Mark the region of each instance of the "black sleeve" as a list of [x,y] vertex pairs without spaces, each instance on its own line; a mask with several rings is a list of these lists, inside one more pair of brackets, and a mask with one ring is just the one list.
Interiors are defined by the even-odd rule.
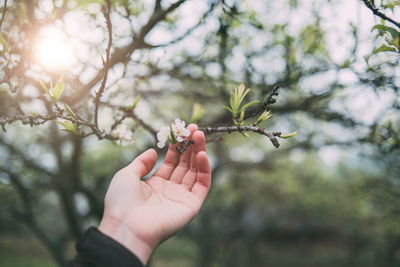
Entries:
[[144,267],[140,260],[126,248],[116,241],[100,232],[97,228],[91,226],[87,231],[81,241],[77,243],[76,247],[78,255],[74,260],[69,263],[69,267],[118,267]]

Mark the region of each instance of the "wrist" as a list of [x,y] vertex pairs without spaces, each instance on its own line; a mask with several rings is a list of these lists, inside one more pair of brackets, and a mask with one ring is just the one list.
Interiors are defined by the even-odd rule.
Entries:
[[103,217],[98,227],[99,231],[106,235],[110,237],[125,247],[129,250],[145,265],[146,265],[152,253],[155,248],[143,240],[139,237],[133,232],[121,221],[115,218],[109,217]]

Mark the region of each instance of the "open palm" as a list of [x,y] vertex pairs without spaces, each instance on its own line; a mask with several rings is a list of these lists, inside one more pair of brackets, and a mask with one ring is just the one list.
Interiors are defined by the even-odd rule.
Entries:
[[192,124],[188,127],[192,134],[188,137],[195,142],[182,156],[177,152],[175,146],[170,145],[163,163],[151,178],[145,181],[140,179],[152,170],[157,160],[157,154],[155,150],[151,149],[141,154],[130,164],[118,172],[114,177],[107,192],[105,199],[105,210],[99,229],[132,250],[137,254],[141,254],[136,247],[139,242],[146,246],[151,252],[160,242],[173,234],[188,223],[198,212],[209,190],[211,182],[211,174],[209,162],[205,150],[205,138],[203,132],[197,130],[197,126]]

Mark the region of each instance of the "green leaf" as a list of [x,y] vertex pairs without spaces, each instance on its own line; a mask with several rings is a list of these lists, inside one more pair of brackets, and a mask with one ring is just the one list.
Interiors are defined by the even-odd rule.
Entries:
[[249,134],[245,132],[241,132],[242,136],[246,137],[247,138],[251,136]]
[[250,92],[250,89],[246,89],[244,84],[240,84],[240,86],[238,88],[238,104],[237,106],[239,107],[247,94]]
[[230,106],[232,109],[232,110],[236,111],[239,105],[238,104],[239,100],[238,95],[235,90],[231,95],[230,100]]
[[344,68],[349,68],[351,65],[351,61],[347,59],[347,60],[344,61],[341,67]]
[[9,43],[8,42],[4,37],[2,33],[0,33],[0,43],[2,46],[2,50],[1,48],[0,54],[3,54],[8,51],[9,47]]
[[168,137],[170,143],[173,144],[177,143],[176,137],[174,132],[171,126],[168,128],[170,129],[170,133],[169,138]]
[[125,108],[130,109],[135,109],[137,105],[141,99],[142,98],[141,94],[138,94],[134,100],[132,105],[131,105]]
[[67,111],[73,118],[77,120],[79,119],[76,114],[68,104],[66,104],[64,105]]
[[31,111],[33,112],[29,112],[30,117],[31,116],[38,117],[41,115],[37,112]]
[[130,0],[114,0],[113,3],[114,4],[124,5],[128,5]]
[[0,84],[0,93],[5,92],[9,93],[10,89],[9,85],[5,82],[1,83]]
[[289,2],[289,6],[292,8],[297,8],[298,6],[298,0],[290,0]]
[[60,98],[64,91],[65,87],[64,83],[62,79],[59,80],[50,90],[51,94],[50,96],[54,101],[58,101]]
[[400,38],[395,38],[397,39],[390,40],[386,40],[390,45],[396,47],[398,51],[399,49],[400,51]]
[[385,45],[383,45],[379,47],[374,49],[372,53],[375,54],[382,52],[397,52],[396,48]]
[[389,0],[387,1],[382,1],[381,5],[383,9],[384,8],[387,8],[393,10],[396,6],[400,6],[400,2],[397,0]]
[[40,80],[39,82],[43,89],[44,89],[45,93],[49,95],[49,92],[47,87],[44,83],[44,82]]
[[106,3],[105,2],[104,0],[77,0],[73,1],[77,4],[77,7],[82,8],[87,8],[89,5],[94,4],[98,4],[102,5]]
[[231,93],[230,104],[231,107],[234,113],[239,113],[239,108],[246,95],[248,94],[249,90],[250,89],[246,89],[244,84],[240,84],[239,86],[235,88],[235,90]]
[[371,31],[377,30],[382,34],[387,32],[391,35],[393,39],[399,38],[400,37],[400,33],[394,28],[380,24],[377,24],[372,27]]
[[243,111],[240,112],[239,122],[240,120],[240,122],[243,121],[245,113],[244,109]]
[[223,108],[227,110],[233,114],[234,113],[232,109],[231,108],[227,106],[223,106]]
[[291,138],[292,137],[296,135],[297,135],[297,130],[293,132],[285,135],[281,135],[278,137],[285,139]]
[[364,54],[363,58],[366,64],[369,65],[369,60],[371,57],[371,55],[369,54],[365,55]]
[[66,120],[64,121],[56,121],[56,123],[63,127],[63,131],[69,132],[73,134],[80,135],[79,128],[76,124],[70,121]]
[[138,94],[135,99],[133,103],[133,107],[134,105],[133,109],[134,108],[136,107],[140,100],[141,100],[142,96],[141,94]]
[[257,125],[263,121],[264,121],[270,118],[272,115],[270,111],[265,110],[259,117],[255,123],[255,125]]
[[205,109],[198,103],[193,104],[192,113],[190,121],[191,122],[193,123],[198,121],[199,120],[203,117],[205,113]]
[[249,87],[246,89],[245,85],[242,83],[234,89],[230,96],[230,107],[224,106],[222,107],[232,113],[233,120],[238,120],[239,124],[244,118],[244,113],[247,108],[260,102],[259,100],[252,101],[246,104],[241,107],[241,105],[243,101],[246,96],[250,91]]
[[257,100],[253,100],[255,101],[252,101],[242,106],[239,111],[241,112],[246,110],[248,107],[252,106],[261,102],[262,101]]

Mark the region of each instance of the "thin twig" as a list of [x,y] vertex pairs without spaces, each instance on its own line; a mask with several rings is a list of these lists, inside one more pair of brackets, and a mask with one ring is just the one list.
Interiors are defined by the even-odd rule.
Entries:
[[278,91],[280,87],[279,85],[276,85],[268,95],[266,99],[260,104],[256,110],[245,115],[245,116],[244,120],[255,117],[265,111],[268,107],[269,106],[275,103],[276,103],[276,98],[278,95],[279,94]]
[[107,4],[103,11],[104,16],[106,20],[106,22],[108,33],[108,44],[106,50],[106,58],[103,63],[104,67],[103,69],[104,75],[101,85],[95,96],[95,101],[94,122],[96,127],[98,128],[98,112],[100,103],[100,99],[102,96],[105,89],[108,76],[108,73],[110,65],[110,55],[112,44],[112,27],[110,15],[111,11],[111,1],[107,0]]
[[155,5],[154,12],[158,12],[161,11],[162,7],[161,9],[161,0],[156,0],[155,3]]
[[215,7],[218,2],[213,2],[215,3],[211,3],[210,8],[205,12],[200,20],[195,25],[190,28],[184,33],[180,36],[169,42],[156,45],[151,45],[152,48],[156,48],[165,47],[170,45],[175,44],[181,41],[187,37],[191,34],[198,28],[202,25],[203,25],[209,15],[211,14]]
[[49,176],[53,176],[55,174],[54,173],[46,169],[46,168],[39,164],[33,159],[26,155],[23,151],[12,144],[8,142],[2,138],[0,138],[0,145],[7,148],[9,153],[14,156],[16,156],[20,159],[21,159],[25,166],[40,172]]
[[[125,46],[116,48],[111,56],[108,67],[111,68],[117,64],[122,63],[126,63],[129,59],[133,52],[137,50],[147,48],[152,48],[144,40],[148,33],[158,24],[166,18],[166,16],[175,10],[181,5],[188,0],[180,0],[170,5],[167,9],[165,9],[155,12],[150,16],[148,20],[138,32],[138,33],[134,35],[131,43]],[[67,103],[70,104],[75,103],[87,97],[87,92],[90,92],[91,88],[92,88],[101,81],[103,77],[103,74],[100,70],[88,83],[82,84],[77,78],[71,81],[80,85],[81,89],[72,95],[68,97]]]
[[198,129],[202,131],[206,134],[209,134],[225,132],[225,133],[238,132],[254,132],[263,135],[267,136],[276,149],[280,146],[280,145],[276,137],[281,135],[281,133],[279,132],[269,132],[264,129],[265,128],[254,126],[222,126],[220,127],[201,127]]
[[384,20],[389,22],[395,25],[399,28],[400,28],[400,22],[396,21],[393,19],[389,17],[383,13],[368,0],[362,0],[367,7],[373,12],[373,14],[383,19]]
[[0,22],[0,31],[6,14],[7,8],[7,4],[8,0],[4,0],[4,4],[3,8],[2,15]]
[[59,119],[70,121],[75,124],[79,126],[84,126],[89,127],[91,131],[84,133],[85,132],[80,132],[79,136],[84,138],[92,135],[96,135],[100,140],[105,139],[113,141],[118,140],[118,138],[114,136],[99,129],[95,124],[88,121],[77,118],[72,118],[64,115],[60,113],[54,113],[49,115],[38,115],[32,116],[20,115],[2,118],[0,118],[0,127],[2,127],[5,132],[5,125],[8,124],[19,121],[23,124],[33,126],[45,124],[46,122],[53,121]]
[[[140,126],[146,130],[156,139],[157,139],[157,130],[147,123],[142,119],[138,117],[134,111],[135,110],[129,109],[128,109],[124,106],[122,106],[114,105],[108,102],[100,102],[101,104],[111,108],[114,109],[116,109],[122,112],[123,112],[123,118],[130,118],[137,122]],[[113,126],[116,127],[117,125]]]
[[153,136],[156,141],[157,139],[157,132],[152,126],[148,124],[136,115],[133,110],[131,110],[126,112],[127,116],[128,117],[132,118],[134,120],[141,126],[146,130]]

